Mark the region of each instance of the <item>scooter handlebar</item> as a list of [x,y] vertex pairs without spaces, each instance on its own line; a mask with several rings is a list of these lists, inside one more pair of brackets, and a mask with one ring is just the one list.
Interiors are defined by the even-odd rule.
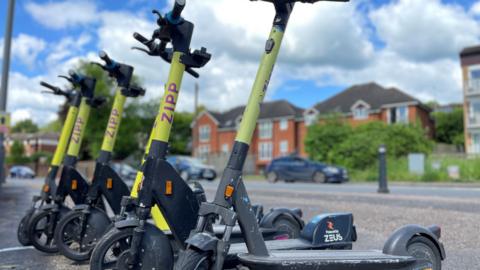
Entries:
[[171,19],[175,20],[179,20],[181,18],[181,14],[186,4],[186,0],[175,0],[174,6],[170,14],[171,18]]
[[102,59],[107,65],[108,66],[113,66],[115,63],[108,55],[105,51],[100,51],[99,54],[100,59]]

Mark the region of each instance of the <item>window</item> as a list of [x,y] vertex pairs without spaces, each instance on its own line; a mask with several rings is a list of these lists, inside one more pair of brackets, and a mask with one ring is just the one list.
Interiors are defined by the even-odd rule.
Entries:
[[210,153],[210,149],[209,145],[200,145],[198,148],[197,153],[198,151],[198,158],[205,162],[206,161],[207,161],[209,153]]
[[258,148],[259,156],[259,160],[265,161],[266,160],[271,160],[272,158],[272,143],[259,143],[259,150]]
[[203,142],[211,140],[210,139],[210,131],[211,133],[210,126],[208,125],[204,125],[199,127],[199,133],[200,141],[204,141]]
[[476,124],[480,123],[480,100],[472,100],[469,104],[469,120],[470,124]]
[[280,122],[280,130],[287,130],[288,128],[288,119],[281,119]]
[[388,122],[391,124],[399,123],[403,123],[405,124],[409,122],[408,113],[408,106],[403,106],[399,107],[391,108],[388,112]]
[[280,142],[280,153],[281,155],[285,155],[288,154],[288,141],[286,140],[284,140]]
[[265,121],[259,123],[259,137],[262,139],[268,139],[272,137],[272,131],[273,125],[271,121]]
[[353,109],[353,118],[356,120],[361,120],[368,119],[369,112],[367,107],[361,104],[357,106]]
[[225,144],[222,144],[221,151],[224,153],[228,153],[229,151],[229,146],[226,142]]
[[311,111],[306,114],[305,115],[305,124],[306,126],[310,126],[315,123],[315,122],[317,118],[317,114],[315,112]]

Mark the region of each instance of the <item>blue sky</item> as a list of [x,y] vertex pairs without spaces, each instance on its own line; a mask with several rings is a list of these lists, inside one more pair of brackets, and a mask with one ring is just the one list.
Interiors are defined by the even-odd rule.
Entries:
[[[374,81],[386,86],[396,86],[424,101],[435,100],[444,103],[462,101],[458,53],[463,47],[480,44],[480,2],[472,0],[353,0],[349,3],[319,3],[314,6],[300,4],[296,6],[272,80],[267,99],[286,99],[298,106],[307,108],[352,85]],[[105,49],[114,58],[134,65],[148,90],[147,99],[159,98],[168,67],[158,59],[154,59],[129,50],[136,42],[130,38],[134,30],[148,35],[155,26],[150,10],[156,8],[165,11],[170,4],[168,0],[101,0],[16,0],[13,53],[11,69],[9,109],[13,114],[14,121],[30,118],[42,125],[53,119],[61,101],[39,96],[39,80],[61,83],[55,76],[75,66],[80,59],[94,60],[99,49]],[[201,102],[211,109],[224,110],[246,102],[273,13],[270,4],[241,0],[189,0],[184,15],[197,24],[192,47],[206,46],[214,56],[205,69],[200,70]],[[180,110],[192,110],[194,80],[186,77],[179,106]],[[7,1],[0,1],[0,14],[6,14]],[[3,19],[0,23],[0,40],[4,35],[5,27]]]

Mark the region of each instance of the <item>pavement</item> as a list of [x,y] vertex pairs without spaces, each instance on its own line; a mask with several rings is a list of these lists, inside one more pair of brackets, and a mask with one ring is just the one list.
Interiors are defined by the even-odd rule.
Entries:
[[[376,194],[376,184],[368,183],[357,184],[353,183],[343,184],[280,183],[273,184],[254,180],[245,182],[253,203],[262,203],[266,209],[277,206],[296,207],[302,208],[305,221],[317,214],[327,212],[353,212],[359,238],[353,249],[382,249],[384,242],[395,229],[406,224],[418,224],[426,226],[436,223],[442,227],[442,239],[448,256],[443,265],[443,269],[459,270],[464,269],[480,269],[480,239],[478,235],[480,227],[480,187],[460,184],[452,185],[390,185],[391,194]],[[42,184],[42,180],[10,180],[0,188],[0,270],[9,269],[58,269],[81,270],[88,269],[88,265],[75,264],[59,255],[47,255],[28,247],[21,247],[16,238],[16,226],[30,203],[31,196],[37,194]],[[212,198],[218,181],[203,182],[208,198]]]

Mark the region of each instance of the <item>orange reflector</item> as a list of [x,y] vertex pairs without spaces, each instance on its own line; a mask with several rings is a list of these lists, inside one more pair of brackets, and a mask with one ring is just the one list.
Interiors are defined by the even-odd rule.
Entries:
[[75,180],[72,180],[71,185],[71,190],[77,190],[78,186],[77,180],[73,179]]
[[113,187],[113,180],[112,178],[108,178],[106,183],[107,189],[112,189]]
[[166,182],[165,193],[167,195],[172,195],[173,193],[173,185],[171,180],[167,180]]
[[45,192],[49,192],[49,185],[44,185],[43,190]]
[[227,185],[225,191],[224,195],[225,195],[226,198],[231,198],[233,194],[234,190],[234,187],[231,185]]

